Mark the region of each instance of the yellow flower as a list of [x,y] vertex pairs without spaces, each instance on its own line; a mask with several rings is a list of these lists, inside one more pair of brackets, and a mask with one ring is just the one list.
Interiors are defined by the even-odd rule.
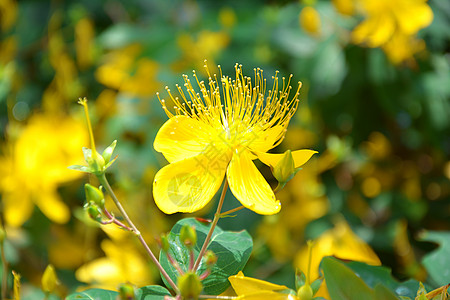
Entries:
[[[295,265],[301,270],[308,270],[308,263],[310,260],[310,278],[313,280],[319,277],[319,265],[323,257],[330,256],[334,256],[341,259],[364,262],[371,265],[380,265],[381,263],[378,257],[368,245],[355,234],[344,220],[339,220],[335,225],[335,227],[323,233],[314,243],[311,260],[308,254],[308,248],[306,247],[298,253]],[[328,299],[329,297],[326,289],[323,283],[316,296],[322,296]]]
[[[266,85],[262,70],[255,68],[255,82],[242,74],[242,66],[236,65],[236,79],[221,76],[220,86],[216,75],[210,76],[207,84],[198,80],[194,71],[194,76],[200,88],[200,94],[195,91],[188,76],[184,76],[186,92],[178,87],[182,99],[173,96],[168,88],[169,95],[175,106],[176,116],[170,112],[165,101],[161,100],[162,105],[170,119],[161,127],[154,141],[154,148],[163,154],[170,164],[164,167],[156,174],[153,185],[153,194],[156,203],[161,210],[168,214],[179,212],[194,212],[204,207],[212,198],[220,187],[226,174],[230,189],[243,206],[261,214],[269,215],[277,213],[281,207],[270,186],[252,161],[258,158],[267,165],[276,166],[283,154],[271,154],[265,153],[279,144],[282,140],[289,122],[297,108],[300,85],[293,98],[289,101],[290,81],[283,78],[281,91],[279,88],[279,81],[276,73],[272,88],[265,97]],[[291,152],[296,169],[307,162],[316,151],[310,150],[299,150]]]
[[61,199],[57,191],[58,185],[78,178],[83,175],[69,170],[66,166],[83,161],[79,149],[88,142],[83,123],[68,117],[58,117],[51,115],[35,115],[29,121],[27,126],[20,132],[20,136],[15,141],[10,143],[4,157],[0,157],[0,191],[4,208],[6,224],[17,227],[21,226],[31,215],[35,204],[52,222],[64,223],[70,219],[70,213],[68,208]]
[[352,38],[355,43],[363,43],[370,47],[378,47],[383,45],[389,41],[396,33],[404,34],[410,36],[414,35],[421,29],[428,26],[431,22],[433,18],[433,14],[431,8],[427,5],[426,0],[360,0],[361,7],[363,11],[367,16],[366,20],[357,26],[352,33]]
[[259,300],[297,300],[297,296],[290,294],[281,293],[281,291],[287,291],[290,289],[285,286],[275,284],[261,280],[244,276],[244,274],[240,271],[237,275],[231,276],[228,278],[231,284],[239,299],[252,300],[250,299]]

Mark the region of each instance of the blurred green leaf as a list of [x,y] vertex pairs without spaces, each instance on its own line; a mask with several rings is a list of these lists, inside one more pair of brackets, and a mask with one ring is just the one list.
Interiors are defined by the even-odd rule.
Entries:
[[[212,236],[208,250],[212,250],[216,254],[218,258],[217,262],[212,269],[211,274],[202,282],[204,287],[203,292],[210,295],[218,295],[227,289],[230,284],[227,277],[237,274],[245,265],[250,256],[252,250],[253,244],[251,236],[245,231],[236,232],[224,231],[218,227],[216,227]],[[194,226],[197,233],[197,243],[194,248],[194,256],[197,258],[210,227],[210,224],[206,224],[198,221],[193,218],[186,218],[177,222],[172,229],[168,236],[170,247],[169,253],[178,263],[185,272],[189,265],[189,252],[179,239],[180,231],[183,225]],[[169,262],[165,253],[161,250],[160,257],[160,262],[171,278],[176,282],[178,274],[175,268]],[[207,269],[203,261],[200,264],[198,274],[202,274]]]
[[445,285],[449,283],[450,273],[450,232],[446,231],[441,232],[435,231],[426,231],[420,235],[420,240],[424,241],[435,242],[441,246],[436,250],[431,253],[425,255],[422,261],[423,264],[427,270],[431,278],[437,285],[441,286]]

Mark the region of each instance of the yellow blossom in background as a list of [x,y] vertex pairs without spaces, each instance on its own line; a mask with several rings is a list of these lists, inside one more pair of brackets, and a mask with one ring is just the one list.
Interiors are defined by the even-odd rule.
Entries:
[[18,11],[17,8],[17,2],[14,0],[4,0],[0,1],[0,27],[1,31],[5,32],[11,28],[15,23],[17,16]]
[[349,16],[353,14],[355,10],[355,0],[332,0],[333,5],[334,5],[338,12],[344,15],[348,15]]
[[[208,83],[198,82],[201,94],[197,94],[188,77],[184,76],[186,92],[178,88],[182,98],[174,98],[169,89],[168,91],[175,106],[175,116],[166,108],[173,106],[161,100],[162,105],[170,119],[161,127],[154,141],[154,149],[163,154],[170,164],[161,169],[155,176],[153,190],[155,202],[162,211],[169,214],[177,212],[193,212],[201,209],[212,199],[222,184],[225,173],[231,191],[243,206],[260,214],[270,215],[279,212],[281,206],[272,189],[253,162],[257,158],[267,165],[276,166],[283,156],[282,154],[270,154],[266,152],[281,143],[290,120],[298,106],[299,86],[293,98],[289,99],[291,90],[290,81],[283,79],[280,90],[278,76],[275,76],[272,88],[264,95],[267,86],[260,69],[255,69],[255,81],[243,75],[242,67],[236,64],[236,78],[224,77],[220,78],[220,86],[216,75],[210,75]],[[295,168],[305,164],[316,151],[309,150],[292,151]]]
[[430,25],[433,19],[433,13],[426,0],[399,0],[395,1],[387,0],[360,0],[355,1],[366,19],[359,24],[352,32],[352,39],[355,44],[363,44],[373,48],[378,47],[383,47],[389,58],[394,63],[399,63],[412,58],[412,55],[418,52],[424,48],[423,42],[417,40],[415,36],[419,30]]
[[321,26],[321,21],[320,16],[316,9],[310,6],[305,6],[301,11],[299,15],[299,20],[301,28],[307,33],[313,36],[317,36],[320,34]]
[[156,79],[157,72],[159,67],[158,63],[145,57],[139,58],[138,57],[142,50],[141,46],[137,44],[132,44],[120,49],[112,51],[106,55],[103,64],[99,66],[95,73],[97,81],[106,86],[128,94],[144,97],[147,97],[154,94],[159,87],[159,83]]
[[85,69],[93,64],[94,45],[95,31],[93,22],[88,18],[81,18],[77,23],[75,27],[75,45],[77,61],[78,65],[81,69]]
[[181,34],[177,39],[177,43],[183,52],[183,58],[174,66],[178,69],[182,69],[190,62],[200,62],[206,59],[214,64],[214,60],[217,55],[228,46],[230,42],[230,35],[224,31],[218,31],[216,32],[207,30],[203,30],[195,36],[185,33]]
[[102,240],[101,247],[105,254],[105,256],[93,260],[85,264],[78,269],[75,274],[76,278],[80,281],[90,284],[91,287],[95,287],[115,290],[119,284],[126,282],[132,283],[137,286],[144,286],[148,285],[152,282],[150,272],[150,267],[143,255],[141,254],[130,240],[106,240]]
[[236,14],[232,8],[228,7],[223,7],[219,12],[219,20],[222,26],[223,26],[226,28],[231,28],[235,25],[237,21],[237,17]]
[[[310,275],[311,280],[314,280],[319,277],[319,265],[323,257],[330,256],[334,256],[341,259],[363,262],[372,265],[382,265],[379,259],[372,249],[360,238],[353,232],[345,220],[341,219],[336,223],[334,228],[330,229],[325,232],[314,241],[311,260]],[[304,247],[297,255],[295,262],[296,267],[303,271],[308,270],[309,255],[308,254],[308,248]],[[316,296],[321,296],[329,299],[328,293],[323,283]]]
[[59,116],[44,114],[36,114],[29,120],[27,125],[22,129],[17,139],[11,138],[9,143],[5,147],[5,155],[0,158],[0,191],[4,208],[5,222],[12,226],[20,226],[31,216],[35,204],[52,222],[63,223],[68,221],[70,217],[69,209],[59,196],[57,189],[61,184],[80,178],[82,174],[68,170],[67,166],[84,161],[80,150],[88,141],[83,122],[79,121],[67,116]]

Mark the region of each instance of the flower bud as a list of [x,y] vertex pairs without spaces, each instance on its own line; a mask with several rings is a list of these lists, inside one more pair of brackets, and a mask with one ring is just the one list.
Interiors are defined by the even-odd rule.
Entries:
[[210,269],[215,265],[217,261],[217,257],[213,251],[212,250],[207,250],[204,256],[205,262],[205,263],[208,269]]
[[308,284],[304,284],[306,285],[301,286],[298,291],[297,294],[298,299],[301,300],[311,300],[313,297],[313,291],[310,285]]
[[90,149],[85,147],[82,149],[86,161],[92,173],[96,175],[100,175],[100,174],[104,173],[105,169],[106,169],[105,164],[105,160],[97,151],[93,151]]
[[85,184],[85,191],[87,202],[91,202],[95,203],[98,207],[103,208],[104,208],[105,201],[103,191],[102,193],[101,189],[95,187],[89,184]]
[[185,299],[197,299],[201,292],[203,288],[201,281],[197,274],[190,272],[188,272],[178,278],[178,287],[180,291],[181,296]]
[[294,160],[292,154],[290,150],[287,150],[283,155],[282,159],[277,163],[273,169],[273,174],[276,179],[277,179],[281,186],[284,186],[288,181],[292,179],[299,169],[297,168],[296,170]]
[[170,245],[168,239],[167,234],[161,234],[160,240],[161,246],[161,248],[164,252],[168,252],[170,247]]
[[102,220],[102,213],[98,206],[94,203],[93,202],[89,202],[89,204],[84,208],[86,209],[89,216],[94,220],[98,222],[101,222]]
[[42,290],[46,293],[53,293],[56,289],[57,285],[59,285],[59,281],[56,275],[56,273],[54,268],[50,263],[45,270],[41,280],[42,286]]
[[119,290],[120,300],[134,300],[136,297],[134,287],[130,284],[122,284],[119,286]]
[[186,247],[190,249],[194,247],[197,241],[197,235],[194,227],[193,227],[189,225],[183,225],[180,231],[180,240]]

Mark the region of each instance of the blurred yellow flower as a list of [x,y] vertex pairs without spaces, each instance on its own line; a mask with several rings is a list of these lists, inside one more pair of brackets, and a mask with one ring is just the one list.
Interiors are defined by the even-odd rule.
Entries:
[[17,16],[18,9],[17,8],[17,2],[14,0],[3,0],[1,1],[0,2],[0,16],[1,14],[0,23],[0,27],[1,31],[5,32],[12,27],[16,20]]
[[87,18],[81,18],[75,26],[75,46],[78,65],[82,69],[89,67],[93,62],[93,55],[94,47],[93,49],[95,35],[95,31],[93,22]]
[[320,16],[316,9],[310,6],[305,6],[301,11],[299,15],[299,20],[301,28],[307,33],[313,36],[317,36],[320,34],[321,26],[321,21]]
[[[341,259],[363,262],[372,265],[381,265],[379,258],[377,256],[369,246],[353,232],[347,222],[342,219],[335,224],[335,227],[325,232],[314,241],[310,269],[310,277],[312,281],[319,277],[319,265],[323,257],[330,256],[334,256]],[[297,255],[295,265],[301,270],[308,270],[309,255],[308,254],[308,248],[304,247]],[[326,289],[323,283],[316,296],[321,296],[328,299],[329,297]]]
[[[186,98],[184,90],[178,87],[182,100],[173,97],[168,89],[169,94],[175,105],[176,116],[168,110],[165,101],[161,100],[162,105],[170,119],[161,127],[154,141],[154,148],[165,156],[170,164],[161,169],[155,176],[153,190],[155,202],[162,211],[169,214],[177,212],[194,212],[204,207],[213,197],[221,186],[226,172],[230,190],[243,206],[260,214],[270,215],[278,212],[281,206],[270,186],[252,161],[257,158],[267,165],[274,166],[281,160],[283,154],[270,154],[266,152],[281,143],[290,120],[298,106],[299,86],[293,98],[289,101],[290,81],[283,78],[282,87],[279,91],[279,81],[276,73],[273,85],[265,99],[266,82],[260,69],[255,69],[255,82],[242,74],[242,66],[236,65],[236,78],[222,77],[219,86],[216,75],[209,76],[208,89],[203,81],[199,82],[195,74],[201,95],[195,91],[188,76],[184,76],[186,90],[190,100]],[[310,150],[298,150],[292,152],[296,169],[307,162],[316,151]]]
[[68,221],[70,217],[69,209],[63,202],[58,194],[57,189],[59,185],[83,176],[66,168],[68,166],[83,160],[80,150],[87,142],[87,137],[83,123],[66,116],[43,115],[34,115],[20,133],[17,139],[7,144],[4,156],[0,158],[0,191],[3,203],[6,223],[12,226],[21,226],[31,215],[35,204],[52,222],[63,223]]
[[433,19],[433,13],[426,0],[399,0],[395,1],[387,0],[359,0],[357,2],[363,14],[366,15],[366,19],[355,28],[352,33],[352,39],[354,43],[367,45],[369,47],[383,47],[383,49],[393,63],[399,63],[409,59],[416,53],[424,49],[424,43],[414,37],[419,30],[430,25]]
[[355,9],[355,5],[354,0],[332,0],[333,5],[334,5],[338,12],[344,15],[351,15],[353,14]]
[[82,266],[76,271],[75,275],[78,280],[82,282],[88,283],[94,287],[116,290],[119,284],[126,282],[139,286],[144,286],[151,283],[150,267],[143,256],[133,245],[130,241],[114,241],[105,239],[101,242],[101,247],[106,255],[89,262]]
[[95,76],[98,81],[108,87],[113,88],[122,92],[144,97],[154,94],[159,86],[159,84],[156,77],[159,67],[158,63],[145,57],[139,58],[138,57],[142,50],[140,45],[136,44],[133,44],[126,47],[111,52],[105,55],[105,62],[95,71]]

